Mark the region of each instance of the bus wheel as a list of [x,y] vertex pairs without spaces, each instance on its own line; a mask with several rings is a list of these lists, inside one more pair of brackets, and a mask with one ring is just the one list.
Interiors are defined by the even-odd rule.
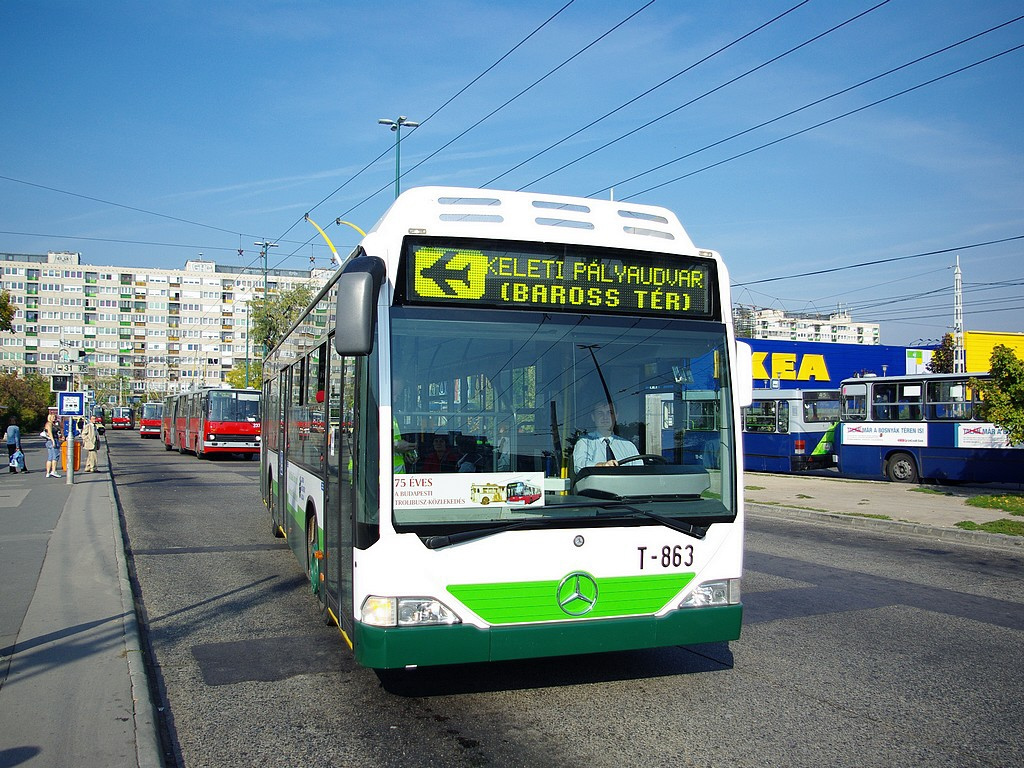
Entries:
[[918,471],[913,457],[909,454],[900,452],[891,456],[887,462],[886,467],[886,474],[889,480],[896,482],[911,483],[918,483]]

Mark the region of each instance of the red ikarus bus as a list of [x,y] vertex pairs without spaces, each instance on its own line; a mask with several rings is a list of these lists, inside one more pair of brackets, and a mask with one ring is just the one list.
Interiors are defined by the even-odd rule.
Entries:
[[201,458],[220,453],[235,453],[248,455],[254,458],[260,454],[260,390],[249,389],[213,388],[208,387],[171,396],[165,400],[162,419],[162,431],[166,451],[176,449],[181,453],[190,452]]
[[112,429],[134,429],[134,415],[131,407],[114,407],[112,411],[111,425]]
[[147,402],[142,405],[139,420],[139,431],[141,437],[159,437],[161,433],[163,402]]

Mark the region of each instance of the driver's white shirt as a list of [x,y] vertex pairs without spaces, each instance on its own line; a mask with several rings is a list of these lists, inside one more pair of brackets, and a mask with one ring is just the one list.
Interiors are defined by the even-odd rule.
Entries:
[[573,459],[574,471],[579,472],[582,468],[592,466],[607,460],[606,439],[610,445],[615,459],[620,461],[628,457],[636,456],[639,452],[632,442],[616,435],[603,436],[595,432],[590,432],[580,437],[577,441],[573,451]]

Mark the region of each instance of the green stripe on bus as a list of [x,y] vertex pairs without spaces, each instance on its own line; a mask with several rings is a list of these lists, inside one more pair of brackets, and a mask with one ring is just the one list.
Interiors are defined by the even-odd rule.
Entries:
[[578,619],[590,619],[651,614],[660,610],[694,578],[694,573],[674,573],[639,576],[610,577],[595,579],[598,586],[598,596],[593,609],[582,615],[574,616],[561,609],[558,597],[560,582],[555,580],[449,585],[447,590],[489,624],[496,625]]

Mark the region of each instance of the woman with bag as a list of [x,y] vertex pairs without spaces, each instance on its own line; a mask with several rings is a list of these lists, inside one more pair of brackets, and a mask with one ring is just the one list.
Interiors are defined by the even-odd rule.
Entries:
[[[13,415],[9,421],[9,425],[6,431],[6,441],[9,460],[9,471],[16,474],[19,470],[24,473],[28,471],[24,462],[24,456],[21,444],[21,435],[20,428],[17,424],[16,419]],[[16,453],[21,453],[20,461],[16,459]]]
[[49,414],[41,435],[46,441],[47,456],[46,467],[46,477],[54,477],[59,478],[62,476],[56,472],[60,461],[60,449],[61,433],[59,424],[57,424],[55,414]]

